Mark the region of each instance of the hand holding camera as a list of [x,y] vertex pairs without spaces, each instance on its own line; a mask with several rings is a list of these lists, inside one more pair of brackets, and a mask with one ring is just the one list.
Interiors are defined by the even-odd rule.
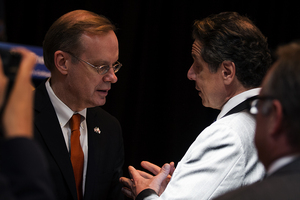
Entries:
[[[33,120],[33,95],[31,79],[31,74],[34,67],[36,63],[37,58],[35,54],[23,48],[16,48],[8,53],[0,50],[0,55],[4,62],[0,61],[0,106],[3,110],[1,118],[2,127],[4,134],[5,138],[22,137],[27,137],[31,138],[33,134],[33,130],[32,126]],[[11,92],[7,92],[9,81],[13,82]]]

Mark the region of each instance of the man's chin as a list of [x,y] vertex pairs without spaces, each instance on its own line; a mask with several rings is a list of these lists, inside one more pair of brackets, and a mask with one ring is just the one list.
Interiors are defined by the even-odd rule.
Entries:
[[105,105],[106,101],[106,98],[101,98],[101,99],[96,101],[92,103],[89,107],[96,107]]
[[97,106],[101,106],[105,105],[106,101],[106,98],[102,99],[100,100],[102,101],[99,101]]

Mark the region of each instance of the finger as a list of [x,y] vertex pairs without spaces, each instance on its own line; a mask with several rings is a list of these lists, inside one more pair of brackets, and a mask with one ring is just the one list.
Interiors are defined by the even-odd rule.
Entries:
[[158,166],[154,164],[147,161],[142,161],[141,164],[141,166],[145,169],[149,171],[155,175],[156,175],[160,172],[161,168]]
[[37,61],[37,55],[32,52],[26,49],[21,47],[17,47],[17,48],[12,49],[12,52],[15,52],[20,54],[22,58],[21,62],[20,63],[19,71],[18,72],[18,76],[29,78],[31,78],[31,73],[33,69],[34,68]]
[[125,186],[125,187],[130,188],[132,187],[132,181],[130,179],[123,177],[122,176],[119,180],[119,182]]
[[167,164],[164,164],[159,173],[156,177],[156,180],[160,182],[160,183],[166,179],[170,172],[171,166],[170,168],[170,164],[166,163]]
[[152,182],[149,185],[150,188],[154,189],[154,191],[158,194],[162,185],[163,181],[166,179],[169,174],[170,170],[170,166],[167,162],[161,169],[159,173],[154,177]]
[[153,176],[150,174],[146,172],[139,170],[137,170],[142,177],[147,179],[151,179]]
[[139,173],[133,166],[129,166],[128,168],[129,172],[130,175],[133,180],[136,180],[140,178],[141,177]]
[[168,173],[172,176],[175,170],[175,164],[176,163],[172,162],[170,164],[170,173]]
[[124,195],[132,199],[134,199],[134,196],[132,192],[129,188],[123,187],[122,190],[121,190]]

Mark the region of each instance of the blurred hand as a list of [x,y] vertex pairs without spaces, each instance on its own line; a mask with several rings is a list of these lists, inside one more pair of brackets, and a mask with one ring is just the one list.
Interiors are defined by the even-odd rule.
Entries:
[[[21,137],[33,137],[33,95],[31,79],[31,74],[34,67],[36,63],[37,58],[35,54],[23,48],[15,48],[13,51],[20,53],[22,56],[19,69],[16,76],[14,84],[3,113],[2,122],[4,133],[5,138]],[[0,84],[4,83],[6,86],[0,88],[0,105],[2,106],[3,101],[5,93],[7,83],[7,79],[4,74],[3,69],[2,62],[0,62]]]
[[8,83],[8,78],[5,76],[2,63],[1,56],[0,59],[0,108],[1,108],[4,102],[6,92],[6,88]]

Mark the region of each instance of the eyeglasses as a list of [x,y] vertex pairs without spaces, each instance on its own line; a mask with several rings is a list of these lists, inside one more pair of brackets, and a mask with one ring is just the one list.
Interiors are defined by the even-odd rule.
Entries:
[[76,56],[72,53],[67,51],[63,51],[69,54],[73,57],[79,61],[83,62],[87,64],[95,69],[96,69],[98,74],[103,75],[107,73],[110,69],[111,68],[113,68],[114,73],[117,73],[120,69],[122,66],[123,65],[119,62],[118,61],[111,67],[108,65],[104,65],[96,66],[88,62],[83,60]]
[[268,100],[272,100],[277,99],[271,96],[256,96],[254,97],[249,98],[246,100],[248,105],[248,110],[250,114],[256,115],[258,114],[258,110],[259,102]]

